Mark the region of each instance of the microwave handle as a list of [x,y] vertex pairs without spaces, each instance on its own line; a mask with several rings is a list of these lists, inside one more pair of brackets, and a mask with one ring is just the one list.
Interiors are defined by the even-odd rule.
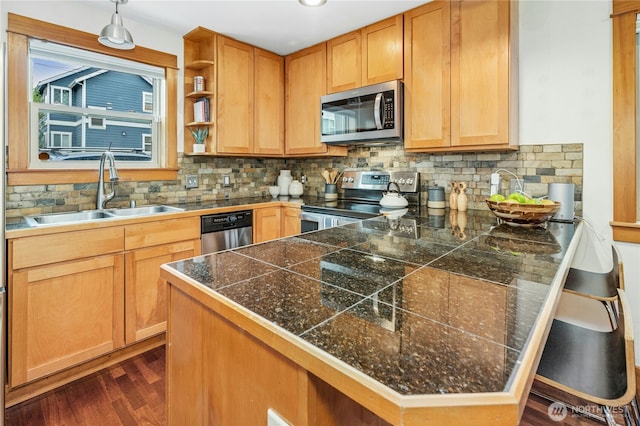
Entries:
[[383,129],[383,125],[381,117],[381,104],[383,96],[383,93],[378,93],[375,98],[374,105],[374,118],[377,130]]

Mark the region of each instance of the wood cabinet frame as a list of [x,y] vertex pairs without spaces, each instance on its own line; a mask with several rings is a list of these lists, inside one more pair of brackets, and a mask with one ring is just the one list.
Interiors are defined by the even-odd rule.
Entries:
[[636,95],[637,88],[636,33],[636,14],[640,12],[640,1],[613,0],[613,13],[612,17],[613,33],[613,218],[612,223],[614,240],[636,243],[640,243],[640,226],[638,214],[637,145]]
[[29,115],[28,111],[29,85],[26,80],[29,75],[28,38],[32,37],[77,48],[165,68],[167,89],[166,101],[165,138],[164,152],[160,153],[160,157],[165,159],[161,168],[147,169],[120,169],[119,173],[121,181],[173,180],[177,178],[177,85],[178,79],[177,56],[138,46],[131,50],[119,50],[107,48],[99,44],[96,35],[9,13],[8,18],[7,67],[7,110],[13,113],[7,122],[8,138],[7,174],[9,185],[26,185],[60,183],[78,183],[94,181],[96,172],[92,169],[29,169]]

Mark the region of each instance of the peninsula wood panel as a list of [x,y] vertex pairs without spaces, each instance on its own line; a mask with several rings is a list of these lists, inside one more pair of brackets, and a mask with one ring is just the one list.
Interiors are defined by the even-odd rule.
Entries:
[[[265,424],[267,411],[270,407],[291,424],[309,424],[306,408],[308,379],[305,372],[292,362],[184,293],[170,285],[170,321],[168,334],[167,357],[168,425],[199,424],[234,424],[238,425]],[[250,400],[250,408],[246,407]]]
[[126,253],[125,258],[125,340],[127,345],[166,331],[167,311],[167,282],[160,277],[160,265],[171,262],[200,255],[201,250],[199,238],[194,240],[184,241],[141,249]]
[[124,342],[124,262],[122,253],[21,270],[13,273],[9,293],[9,350],[10,368],[9,385],[14,387],[89,360],[123,346]]

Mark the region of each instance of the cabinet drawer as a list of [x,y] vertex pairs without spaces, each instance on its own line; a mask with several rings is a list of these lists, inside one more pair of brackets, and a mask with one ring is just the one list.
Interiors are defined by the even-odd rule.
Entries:
[[97,256],[112,253],[121,252],[124,248],[124,227],[112,227],[100,229],[76,231],[14,239],[9,241],[10,269],[17,269]]
[[189,217],[130,225],[126,226],[125,231],[125,250],[130,250],[145,247],[174,242],[200,238],[200,217]]

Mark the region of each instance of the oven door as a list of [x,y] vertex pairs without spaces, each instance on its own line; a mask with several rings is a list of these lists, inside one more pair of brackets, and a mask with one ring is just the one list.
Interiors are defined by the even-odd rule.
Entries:
[[301,216],[301,231],[302,233],[331,228],[332,227],[345,225],[351,223],[362,221],[362,218],[353,218],[342,216],[338,216],[302,211]]

